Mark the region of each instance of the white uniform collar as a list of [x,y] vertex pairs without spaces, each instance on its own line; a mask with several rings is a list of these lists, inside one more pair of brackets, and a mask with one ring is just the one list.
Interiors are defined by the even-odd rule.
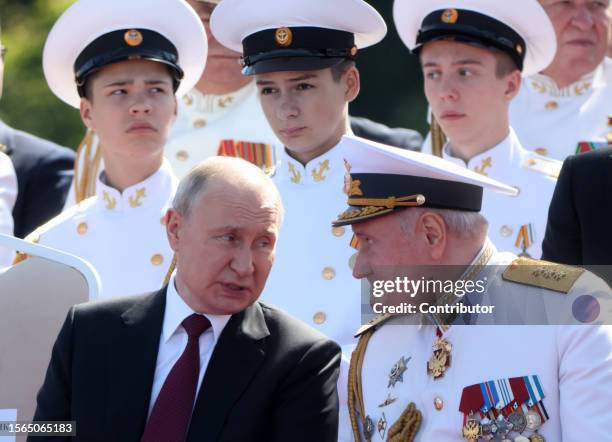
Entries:
[[257,91],[253,80],[246,85],[239,89],[230,93],[221,95],[205,94],[194,88],[182,98],[184,105],[198,112],[210,114],[223,113],[240,104]]
[[345,170],[344,161],[345,153],[341,142],[322,155],[313,159],[304,166],[288,154],[286,148],[282,149],[278,175],[296,185],[315,184],[326,183],[331,176],[335,176],[339,174],[343,176]]
[[[167,289],[166,302],[162,333],[163,342],[167,342],[177,330],[183,320],[195,313],[184,301],[178,293],[175,284],[176,271],[171,277]],[[203,314],[210,321],[213,334],[214,342],[217,342],[224,328],[232,315],[219,315]]]
[[97,179],[96,192],[98,198],[107,210],[115,211],[130,210],[140,210],[166,203],[172,196],[176,189],[178,181],[173,172],[170,163],[164,158],[162,165],[155,173],[143,181],[127,188],[122,193],[106,184],[102,178],[104,172],[101,172]]
[[524,79],[528,88],[533,91],[544,96],[555,97],[575,97],[582,96],[588,93],[593,89],[605,85],[605,77],[610,75],[611,66],[605,66],[611,62],[605,60],[593,71],[585,75],[574,83],[563,88],[559,88],[554,80],[550,77],[540,73],[531,76]]
[[443,158],[447,160],[470,169],[476,172],[484,175],[493,177],[500,175],[496,173],[496,169],[503,168],[507,169],[509,165],[521,159],[525,155],[526,151],[522,147],[514,130],[510,127],[508,136],[497,145],[471,158],[466,165],[462,159],[454,157],[450,154],[450,142],[445,145],[443,151]]

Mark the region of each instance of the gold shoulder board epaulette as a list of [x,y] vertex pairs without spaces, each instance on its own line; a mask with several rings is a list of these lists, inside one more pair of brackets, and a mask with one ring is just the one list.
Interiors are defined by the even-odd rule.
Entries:
[[524,164],[524,167],[529,170],[540,173],[553,178],[557,179],[560,173],[562,165],[561,161],[555,159],[538,156],[534,156],[527,159]]
[[576,267],[523,257],[519,257],[508,266],[503,273],[504,280],[526,285],[547,289],[566,294],[569,292],[579,277],[584,273],[585,269]]
[[367,331],[378,326],[386,321],[392,317],[392,315],[388,314],[383,314],[385,315],[380,315],[376,317],[370,321],[366,324],[365,324],[360,327],[355,335],[355,337],[359,337]]

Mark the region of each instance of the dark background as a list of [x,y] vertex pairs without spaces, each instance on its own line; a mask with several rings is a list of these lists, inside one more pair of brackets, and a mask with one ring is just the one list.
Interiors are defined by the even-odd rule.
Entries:
[[[0,18],[2,25],[2,43],[9,49],[5,61],[4,91],[0,106],[0,117],[10,125],[73,148],[78,145],[84,133],[84,129],[77,111],[64,104],[51,93],[44,79],[41,62],[42,50],[48,32],[59,15],[71,4],[74,0],[0,0]],[[389,28],[386,38],[380,44],[360,51],[358,63],[362,78],[361,94],[351,106],[351,115],[364,116],[388,125],[415,128],[423,133],[426,129],[426,104],[422,91],[422,78],[416,57],[411,56],[397,35],[392,18],[392,0],[369,0],[371,4],[384,16]]]

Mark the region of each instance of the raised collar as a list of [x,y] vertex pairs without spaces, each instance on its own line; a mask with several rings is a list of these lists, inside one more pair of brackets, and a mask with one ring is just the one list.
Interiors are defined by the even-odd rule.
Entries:
[[170,163],[165,158],[161,167],[152,175],[143,181],[127,188],[121,193],[116,189],[106,184],[103,178],[104,171],[97,178],[96,193],[99,201],[103,206],[105,210],[117,212],[131,210],[144,210],[150,207],[160,207],[166,204],[175,192],[178,185],[178,180],[172,170]]
[[282,151],[279,169],[277,172],[280,179],[287,181],[291,184],[296,185],[320,185],[329,181],[332,176],[344,176],[345,165],[344,165],[345,149],[342,142],[325,153],[307,163],[305,166],[291,157],[287,152],[286,147]]
[[[176,271],[171,277],[167,288],[166,305],[164,316],[162,332],[162,338],[163,342],[167,342],[177,331],[177,330],[185,318],[197,313],[187,305],[176,289],[175,283]],[[214,342],[217,342],[221,334],[231,317],[231,315],[221,315],[203,314],[210,321],[213,334]]]
[[246,100],[250,96],[256,93],[257,89],[253,81],[236,91],[226,94],[220,95],[204,94],[194,87],[190,92],[183,96],[182,101],[185,107],[201,113],[214,114],[221,114],[235,107]]
[[450,153],[451,147],[449,142],[443,149],[443,158],[447,160],[467,168],[483,175],[493,177],[498,177],[508,170],[510,164],[520,162],[526,151],[521,145],[516,134],[512,128],[509,128],[509,133],[507,137],[495,146],[475,156],[469,160],[467,164],[461,158],[453,157]]
[[583,96],[589,93],[594,89],[605,85],[605,76],[609,74],[610,66],[606,66],[606,59],[593,71],[585,75],[574,83],[560,89],[554,80],[550,77],[540,73],[531,76],[524,79],[526,85],[531,91],[544,96],[559,98],[565,97],[570,98]]

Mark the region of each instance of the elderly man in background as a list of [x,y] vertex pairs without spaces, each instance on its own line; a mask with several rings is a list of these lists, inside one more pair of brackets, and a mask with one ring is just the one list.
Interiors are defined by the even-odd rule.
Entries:
[[282,312],[258,301],[273,263],[277,236],[282,217],[280,195],[270,179],[261,170],[245,161],[233,158],[211,158],[200,164],[182,181],[166,218],[168,239],[177,256],[177,267],[167,287],[153,294],[73,307],[58,337],[44,384],[39,394],[35,421],[76,420],[80,439],[94,441],[116,440],[169,441],[231,440],[236,441],[303,441],[336,442],[339,406],[336,390],[340,360],[340,348],[321,334]]
[[572,154],[604,147],[612,142],[612,128],[610,98],[612,94],[612,61],[605,57],[608,48],[612,11],[609,0],[594,1],[590,0],[539,0],[554,25],[557,37],[557,53],[552,63],[540,73],[525,78],[519,94],[511,106],[510,121],[525,148],[561,160]]

